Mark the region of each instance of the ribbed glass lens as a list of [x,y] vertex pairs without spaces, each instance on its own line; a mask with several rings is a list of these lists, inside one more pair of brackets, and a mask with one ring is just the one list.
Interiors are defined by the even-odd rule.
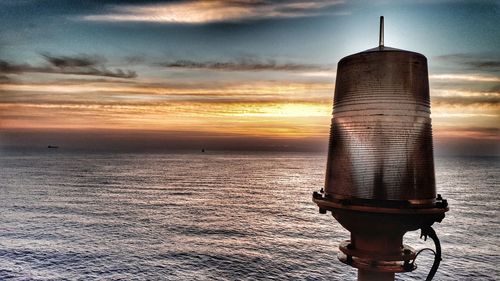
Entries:
[[326,193],[334,197],[386,200],[431,200],[436,197],[434,173],[427,62],[422,54],[398,50],[382,51],[365,52],[345,57],[338,64],[326,180]]

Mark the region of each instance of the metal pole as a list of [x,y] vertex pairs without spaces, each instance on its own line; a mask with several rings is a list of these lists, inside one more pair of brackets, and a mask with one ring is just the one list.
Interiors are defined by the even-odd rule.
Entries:
[[379,41],[379,47],[383,47],[384,45],[384,18],[382,15],[380,18],[380,24]]
[[358,281],[394,281],[395,275],[394,273],[390,272],[384,272],[370,271],[359,269],[358,270]]
[[[375,260],[381,259],[376,254],[380,255],[397,252],[401,250],[403,243],[403,233],[395,229],[385,228],[382,230],[377,228],[377,226],[372,226],[371,229],[366,229],[365,231],[354,233],[351,232],[351,242],[354,248],[366,252],[375,253],[371,256]],[[388,272],[382,268],[374,268],[369,270],[358,268],[358,281],[395,281],[395,272]],[[379,226],[385,223],[379,220]]]

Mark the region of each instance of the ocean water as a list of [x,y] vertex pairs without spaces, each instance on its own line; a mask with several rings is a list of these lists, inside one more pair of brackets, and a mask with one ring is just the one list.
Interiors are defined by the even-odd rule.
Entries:
[[[330,215],[320,215],[310,195],[323,186],[326,160],[326,154],[286,153],[244,153],[124,154],[80,154],[54,150],[41,153],[2,153],[0,157],[0,280],[356,280],[356,271],[337,261],[338,243],[350,237]],[[440,158],[435,160],[438,192],[448,199],[451,208],[443,222],[434,226],[442,242],[443,260],[434,280],[500,280],[500,216],[500,158]],[[418,269],[412,273],[396,275],[398,280],[424,280],[432,262],[432,255],[425,251],[417,259]],[[405,235],[405,243],[417,248],[433,247],[432,242],[420,240],[418,231]]]

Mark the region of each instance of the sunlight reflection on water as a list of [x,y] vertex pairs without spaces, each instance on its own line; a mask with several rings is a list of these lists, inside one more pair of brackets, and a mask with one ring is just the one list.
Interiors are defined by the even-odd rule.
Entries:
[[[320,189],[324,182],[326,154],[272,153],[138,154],[74,154],[59,152],[33,155],[2,155],[0,163],[2,174],[0,181],[0,279],[25,280],[125,279],[208,280],[284,280],[355,280],[355,270],[342,265],[336,258],[338,243],[350,237],[330,215],[320,215],[311,200],[312,191]],[[434,226],[442,241],[444,257],[435,280],[494,280],[500,275],[497,266],[499,262],[499,163],[498,158],[436,158],[437,191],[449,200],[451,209],[442,223]],[[419,267],[414,273],[399,275],[398,280],[422,280],[431,266],[433,256],[423,253],[417,261]],[[419,240],[419,231],[405,235],[405,243],[419,248],[433,244]]]

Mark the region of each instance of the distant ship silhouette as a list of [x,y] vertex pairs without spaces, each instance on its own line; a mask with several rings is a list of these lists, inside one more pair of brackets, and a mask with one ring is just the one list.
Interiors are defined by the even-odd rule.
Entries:
[[58,146],[48,145],[48,147],[46,148],[51,149],[57,149],[60,147]]

